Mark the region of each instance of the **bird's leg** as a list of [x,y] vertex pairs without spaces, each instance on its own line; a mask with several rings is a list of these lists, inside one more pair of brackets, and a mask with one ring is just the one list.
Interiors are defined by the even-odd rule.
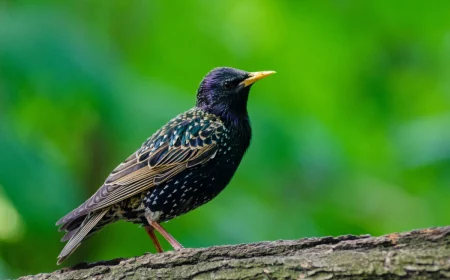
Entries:
[[146,213],[146,218],[150,225],[152,227],[158,231],[170,244],[174,249],[175,250],[179,250],[183,248],[183,246],[174,238],[160,225],[156,222],[151,220],[149,216]]
[[157,238],[154,232],[154,228],[151,226],[145,226],[145,229],[147,233],[151,239],[158,253],[160,253],[164,252],[164,251]]
[[179,250],[183,248],[183,246],[173,237],[160,225],[156,222],[152,221],[149,221],[152,227],[154,227],[170,244],[174,249],[175,250]]

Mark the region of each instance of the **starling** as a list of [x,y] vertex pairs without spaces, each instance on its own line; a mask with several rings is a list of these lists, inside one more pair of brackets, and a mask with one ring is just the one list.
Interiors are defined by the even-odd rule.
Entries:
[[230,181],[250,144],[251,136],[251,128],[247,110],[247,102],[250,89],[253,83],[276,72],[273,71],[251,72],[225,67],[212,69],[204,78],[200,84],[197,94],[196,106],[172,119],[149,138],[139,149],[113,170],[104,183],[88,200],[59,220],[56,225],[66,232],[61,241],[68,241],[58,257],[58,265],[62,262],[85,240],[108,224],[121,220],[143,225],[159,253],[164,252],[153,230],[158,231],[171,245],[176,251],[183,247],[160,224],[194,209],[218,195]]

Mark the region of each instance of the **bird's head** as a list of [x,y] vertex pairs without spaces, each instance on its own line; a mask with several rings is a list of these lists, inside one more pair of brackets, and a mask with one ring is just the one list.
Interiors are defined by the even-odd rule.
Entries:
[[214,69],[207,74],[202,81],[199,87],[197,95],[197,107],[201,108],[206,111],[212,113],[222,116],[247,117],[247,105],[248,95],[252,84],[261,79],[276,72],[273,71],[249,72],[228,67],[220,67]]

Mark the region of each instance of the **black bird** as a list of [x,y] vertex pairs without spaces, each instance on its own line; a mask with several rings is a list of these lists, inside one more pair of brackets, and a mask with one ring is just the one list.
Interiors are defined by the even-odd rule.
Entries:
[[196,106],[171,120],[148,139],[139,149],[113,170],[99,190],[84,203],[60,219],[56,224],[67,232],[61,241],[68,241],[58,257],[58,264],[64,261],[82,242],[105,226],[121,219],[144,226],[158,252],[164,252],[154,232],[155,229],[177,250],[183,247],[159,224],[196,208],[212,199],[225,188],[233,176],[250,143],[251,135],[251,128],[247,110],[247,102],[250,89],[253,83],[276,72],[272,71],[251,72],[225,67],[212,69],[203,79],[198,89]]

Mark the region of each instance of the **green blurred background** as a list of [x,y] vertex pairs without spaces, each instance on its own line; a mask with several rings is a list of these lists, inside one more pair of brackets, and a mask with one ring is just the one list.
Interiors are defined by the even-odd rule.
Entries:
[[[207,71],[218,66],[230,66],[251,71],[275,69],[278,73],[254,86],[248,103],[254,134],[251,147],[229,187],[211,203],[165,225],[185,247],[203,247],[215,245],[343,234],[379,234],[449,224],[450,171],[450,1],[361,1],[357,0],[303,1],[256,0],[250,1],[44,1],[1,1],[0,17],[0,278],[56,270],[56,257],[64,245],[58,241],[62,236],[54,225],[59,218],[88,198],[102,183],[111,170],[138,148],[141,143],[169,119],[194,105],[197,86]],[[140,255],[155,249],[144,231],[135,225],[121,222],[107,228],[83,244],[66,264]]]

